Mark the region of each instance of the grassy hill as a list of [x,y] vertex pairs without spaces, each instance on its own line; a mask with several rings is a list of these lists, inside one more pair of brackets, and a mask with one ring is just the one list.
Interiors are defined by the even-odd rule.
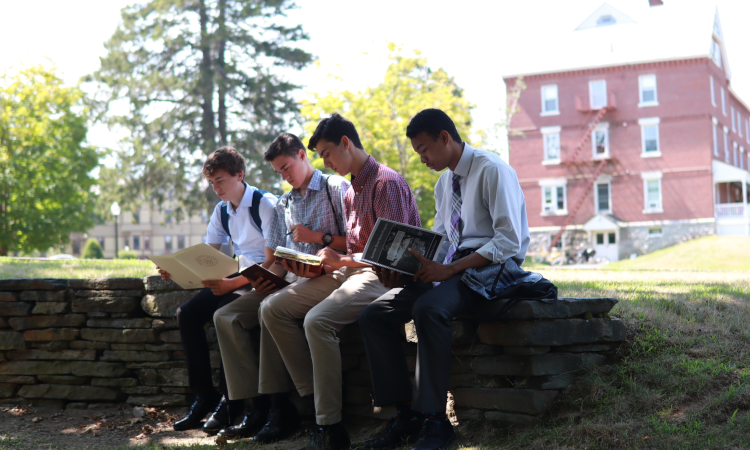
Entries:
[[750,270],[750,237],[744,236],[708,236],[683,243],[642,256],[632,260],[625,260],[610,264],[605,268],[609,270],[670,270],[674,269],[691,270],[721,270],[744,271]]

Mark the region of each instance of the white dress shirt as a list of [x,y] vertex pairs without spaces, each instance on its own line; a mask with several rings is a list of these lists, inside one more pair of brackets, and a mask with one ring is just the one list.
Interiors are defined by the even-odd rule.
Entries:
[[[259,265],[265,261],[265,239],[272,225],[274,214],[274,208],[277,202],[277,197],[269,193],[262,197],[259,207],[259,213],[262,224],[262,230],[259,230],[250,213],[250,207],[252,203],[253,192],[258,189],[245,183],[245,191],[239,207],[235,211],[230,202],[228,206],[228,224],[234,249],[242,268],[247,267],[252,264],[244,259],[246,258]],[[225,231],[221,221],[221,201],[216,206],[207,227],[206,243],[228,245],[230,238]]]
[[[523,262],[530,241],[526,209],[525,199],[515,171],[497,155],[489,152],[475,149],[464,143],[462,155],[454,171],[448,170],[442,174],[435,186],[436,212],[433,230],[445,234],[451,222],[452,206],[452,181],[454,173],[461,177],[459,181],[462,201],[461,211],[462,229],[459,250],[476,248],[478,253],[495,264],[504,262],[511,256]],[[450,242],[445,242],[436,261],[442,261],[446,256]]]

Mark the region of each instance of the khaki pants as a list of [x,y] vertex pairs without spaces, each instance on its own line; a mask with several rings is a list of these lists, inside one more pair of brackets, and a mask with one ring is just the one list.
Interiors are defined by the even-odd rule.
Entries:
[[[226,379],[229,400],[247,399],[258,396],[259,372],[258,358],[253,347],[249,331],[259,325],[259,310],[261,303],[266,296],[252,290],[232,302],[217,310],[213,317]],[[286,381],[287,389],[282,392],[292,391],[293,385],[278,352],[267,351],[265,357],[277,360],[273,367],[281,367],[275,376]],[[289,272],[285,280],[292,282],[298,278]]]
[[[266,394],[285,392],[289,389],[286,381],[278,375],[284,368],[277,365],[280,361],[272,356],[279,352],[300,396],[314,394],[316,413],[316,422],[320,425],[329,425],[341,422],[342,396],[341,358],[338,339],[335,334],[347,324],[355,323],[363,309],[387,291],[370,268],[344,268],[330,274],[298,282],[266,298],[261,307],[261,347],[259,392]],[[296,321],[305,318],[302,332]]]

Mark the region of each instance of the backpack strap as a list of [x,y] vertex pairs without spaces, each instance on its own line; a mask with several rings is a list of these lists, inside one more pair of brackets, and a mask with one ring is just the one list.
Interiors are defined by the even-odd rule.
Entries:
[[222,225],[225,231],[231,240],[231,235],[229,227],[229,223],[228,205],[226,201],[222,201],[220,209],[220,216]]
[[268,191],[263,190],[257,189],[253,193],[252,202],[250,208],[250,213],[253,220],[256,225],[262,234],[262,220],[259,213],[260,203],[264,195],[268,193]]
[[329,180],[331,176],[330,175],[325,177],[326,190],[327,196],[333,212],[339,236],[343,236],[341,227],[339,223],[339,218],[333,203],[331,194],[330,189]]

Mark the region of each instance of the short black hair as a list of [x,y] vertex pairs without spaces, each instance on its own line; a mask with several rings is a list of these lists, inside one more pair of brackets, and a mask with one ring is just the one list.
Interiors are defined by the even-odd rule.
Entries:
[[335,113],[330,116],[332,117],[321,120],[309,141],[308,149],[314,150],[320,139],[324,139],[337,145],[341,143],[341,137],[346,136],[358,148],[363,149],[358,133],[353,123],[339,114]]
[[278,157],[284,155],[284,156],[297,157],[299,150],[305,150],[304,145],[297,135],[289,133],[282,133],[276,137],[264,154],[264,160],[267,162],[271,162]]
[[412,118],[406,129],[406,136],[412,139],[424,131],[436,141],[442,131],[447,131],[453,140],[458,143],[462,143],[462,140],[452,119],[443,111],[439,109],[432,108],[421,111]]

